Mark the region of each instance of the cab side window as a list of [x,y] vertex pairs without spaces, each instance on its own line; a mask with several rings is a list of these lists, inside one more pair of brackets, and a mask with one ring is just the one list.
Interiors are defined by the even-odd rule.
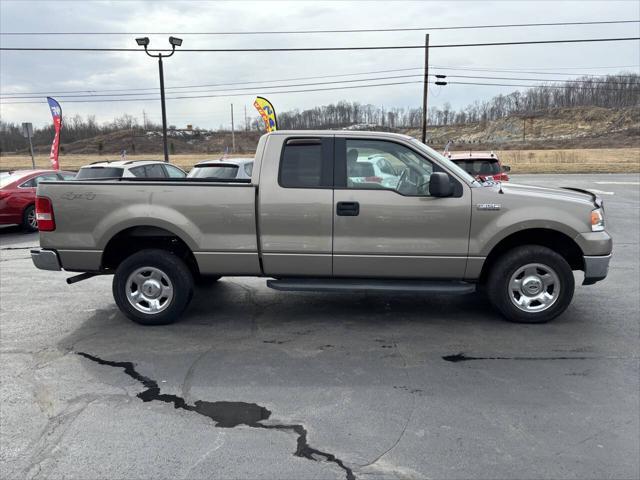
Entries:
[[333,187],[333,157],[332,138],[294,138],[287,141],[284,146],[280,162],[279,183],[283,188],[320,188]]
[[431,162],[407,147],[393,142],[378,140],[346,139],[346,188],[351,189],[382,189],[395,191],[400,194],[408,196],[429,196],[428,186],[430,177],[435,168]]

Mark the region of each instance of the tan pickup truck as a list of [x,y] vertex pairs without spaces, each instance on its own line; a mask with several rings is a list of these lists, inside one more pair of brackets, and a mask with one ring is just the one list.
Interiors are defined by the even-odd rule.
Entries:
[[510,321],[536,323],[549,321],[567,309],[574,292],[574,270],[584,271],[584,285],[606,278],[613,242],[605,230],[603,202],[591,192],[495,183],[482,184],[434,150],[408,136],[376,132],[317,131],[280,131],[264,135],[258,143],[251,179],[146,179],[130,178],[39,183],[37,207],[41,249],[31,251],[33,262],[40,269],[85,272],[66,280],[69,284],[98,274],[114,274],[113,292],[117,305],[128,317],[142,324],[167,324],[180,318],[192,297],[194,282],[226,276],[268,276],[267,286],[279,290],[348,292],[469,293],[478,288],[486,293],[495,307]]

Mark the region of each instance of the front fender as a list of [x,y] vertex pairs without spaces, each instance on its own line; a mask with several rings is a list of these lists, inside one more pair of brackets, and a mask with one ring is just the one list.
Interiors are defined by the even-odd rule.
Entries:
[[472,215],[472,220],[469,249],[469,256],[486,257],[499,242],[511,235],[518,232],[531,229],[545,229],[559,232],[574,240],[585,227],[579,215],[569,214],[565,211],[537,205],[536,206],[515,208],[504,211],[483,211],[473,210]]

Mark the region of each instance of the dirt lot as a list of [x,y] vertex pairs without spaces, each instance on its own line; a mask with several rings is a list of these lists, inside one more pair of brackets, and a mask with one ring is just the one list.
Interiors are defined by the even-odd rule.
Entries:
[[[635,173],[640,172],[640,148],[612,148],[610,149],[569,149],[547,150],[506,150],[497,152],[503,163],[512,166],[512,173]],[[62,169],[76,169],[85,164],[102,160],[118,160],[119,156],[77,155],[62,155],[61,160]],[[220,154],[181,154],[171,156],[171,161],[184,168],[188,169],[199,160],[220,158]],[[31,159],[27,156],[1,156],[0,161],[0,171],[23,168],[31,168]],[[127,159],[154,159],[161,160],[162,156],[158,154],[145,155],[129,155]],[[40,168],[45,168],[49,166],[48,156],[37,156],[36,165]]]
[[610,149],[568,149],[546,150],[510,150],[497,152],[503,163],[512,166],[512,173],[635,173],[640,172],[640,148],[612,148]]

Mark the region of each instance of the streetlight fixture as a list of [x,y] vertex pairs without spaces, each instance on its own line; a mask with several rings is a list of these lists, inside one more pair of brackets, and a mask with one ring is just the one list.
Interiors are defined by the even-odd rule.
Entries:
[[[164,158],[165,162],[169,161],[168,147],[167,142],[167,124],[166,117],[165,94],[164,83],[163,64],[162,60],[164,55],[160,51],[157,55],[151,54],[148,50],[148,45],[151,43],[148,37],[135,38],[137,45],[144,47],[145,53],[151,57],[158,58],[160,83],[162,117],[163,131],[163,142]],[[183,40],[176,37],[170,36],[169,39],[172,49],[170,53],[164,56],[164,58],[168,58],[174,54],[176,48],[182,45]]]

